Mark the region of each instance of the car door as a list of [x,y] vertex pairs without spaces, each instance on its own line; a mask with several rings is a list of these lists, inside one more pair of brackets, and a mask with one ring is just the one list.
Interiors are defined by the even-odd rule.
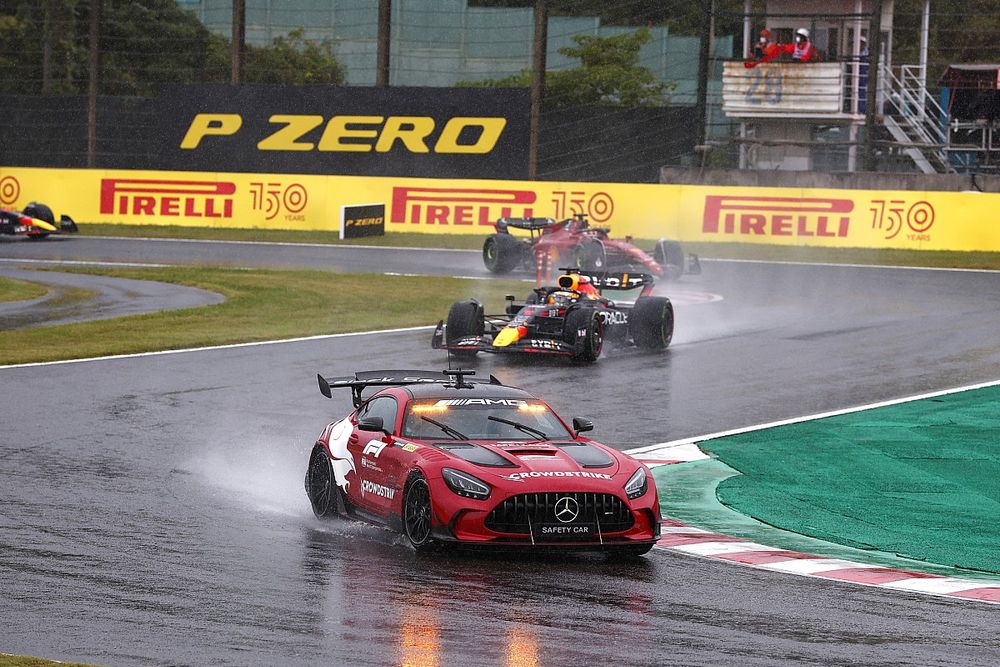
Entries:
[[[397,465],[395,457],[392,437],[383,432],[356,430],[356,439],[348,445],[357,464],[357,471],[360,487],[356,496],[362,507],[381,516],[386,515],[396,495],[400,490],[396,488],[395,481]],[[358,421],[370,417],[381,417],[385,430],[394,432],[397,421],[399,407],[395,398],[390,396],[377,396],[367,402],[358,410],[357,417]]]

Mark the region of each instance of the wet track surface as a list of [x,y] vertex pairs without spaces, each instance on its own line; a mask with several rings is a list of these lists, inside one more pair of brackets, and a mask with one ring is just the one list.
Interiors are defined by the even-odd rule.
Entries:
[[[301,485],[308,451],[325,423],[350,410],[348,395],[322,398],[314,374],[344,374],[367,367],[440,368],[445,359],[429,347],[429,329],[48,366],[0,369],[0,381],[8,396],[0,442],[4,479],[0,492],[0,651],[117,665],[512,664],[902,664],[996,664],[1000,659],[998,608],[764,572],[663,551],[626,565],[591,556],[548,558],[416,556],[393,534],[375,528],[313,519]],[[560,413],[594,418],[597,438],[624,448],[988,380],[1000,376],[1000,274],[706,262],[704,276],[687,278],[666,292],[707,291],[725,297],[714,303],[678,307],[676,341],[663,356],[614,351],[592,366],[517,363],[488,356],[476,367],[543,395]],[[270,260],[265,246],[238,247],[117,242],[100,260],[171,262],[184,246],[183,261],[386,270],[386,250],[279,248]],[[447,262],[414,253],[394,253],[393,271],[483,275],[477,253],[449,253]],[[55,244],[5,244],[2,253],[98,260],[98,242],[81,238]]]
[[[0,276],[42,284],[50,291],[47,295],[27,301],[0,302],[0,331],[43,325],[55,325],[85,320],[100,319],[221,303],[224,296],[205,290],[150,281],[130,280],[94,275],[86,275],[11,268],[0,262]],[[68,298],[72,294],[83,295]]]

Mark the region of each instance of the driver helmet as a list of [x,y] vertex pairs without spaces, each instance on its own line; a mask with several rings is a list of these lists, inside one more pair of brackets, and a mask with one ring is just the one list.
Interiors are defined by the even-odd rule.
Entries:
[[547,304],[563,307],[568,306],[573,302],[576,295],[572,291],[557,290],[550,293],[547,299]]
[[795,33],[796,41],[808,41],[810,36],[809,30],[805,28],[798,28]]

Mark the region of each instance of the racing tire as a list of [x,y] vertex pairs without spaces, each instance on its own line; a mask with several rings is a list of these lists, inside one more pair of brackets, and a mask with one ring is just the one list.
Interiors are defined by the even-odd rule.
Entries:
[[407,484],[403,503],[403,514],[402,521],[404,534],[412,547],[418,552],[427,552],[436,546],[432,536],[432,510],[429,486],[423,474],[418,472],[411,475],[409,483]]
[[326,518],[335,516],[343,512],[343,499],[339,487],[336,485],[330,460],[325,451],[322,447],[317,446],[313,449],[308,466],[305,481],[306,490],[314,515],[319,518]]
[[592,271],[605,271],[607,264],[607,254],[604,244],[598,240],[592,240],[577,245],[573,250],[573,259],[572,264],[577,268],[581,270]]
[[[446,343],[450,345],[463,338],[482,335],[484,331],[484,317],[482,305],[477,301],[471,299],[466,301],[457,302],[453,304],[448,313],[446,328]],[[472,359],[476,357],[478,350],[454,351],[450,353],[457,359]]]
[[524,250],[521,243],[508,233],[498,233],[488,236],[484,243],[482,253],[485,267],[492,273],[501,274],[508,273],[518,266],[524,259]]
[[[39,202],[29,202],[23,210],[23,214],[42,220],[57,227],[54,215],[49,206]],[[49,233],[44,231],[33,233],[29,233],[26,237],[30,240],[38,240],[47,237]]]
[[648,350],[661,350],[668,347],[672,339],[674,328],[674,313],[672,305],[669,299],[665,297],[639,297],[636,301],[630,316],[629,323],[633,340],[637,347]]
[[[574,346],[575,351],[571,358],[575,361],[594,362],[600,355],[603,348],[604,336],[604,322],[596,310],[585,308],[578,308],[567,314],[564,327],[564,340]],[[580,332],[583,332],[584,339],[580,345]]]
[[653,259],[663,268],[664,276],[667,280],[675,280],[683,274],[685,265],[685,257],[680,244],[676,241],[662,239],[657,242],[653,252]]

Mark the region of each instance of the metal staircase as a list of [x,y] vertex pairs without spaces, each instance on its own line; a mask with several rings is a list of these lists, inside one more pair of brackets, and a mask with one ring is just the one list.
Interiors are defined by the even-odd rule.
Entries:
[[949,161],[947,151],[948,139],[946,115],[935,98],[928,93],[921,66],[903,65],[898,68],[899,75],[883,65],[880,69],[880,96],[883,102],[884,126],[899,146],[900,150],[909,157],[923,173],[950,173],[956,171]]

